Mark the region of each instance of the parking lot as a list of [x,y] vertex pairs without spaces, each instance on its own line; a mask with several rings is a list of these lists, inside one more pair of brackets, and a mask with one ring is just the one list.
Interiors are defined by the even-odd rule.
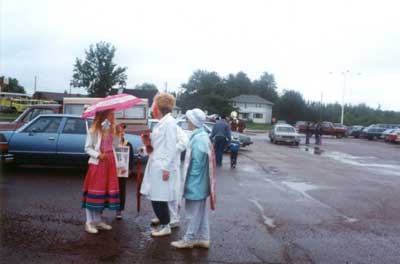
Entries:
[[400,167],[400,145],[360,139],[323,137],[320,154],[314,154],[314,144],[307,147],[301,143],[299,147],[270,144],[265,133],[252,135],[254,144],[242,150],[239,155],[237,168],[233,170],[228,167],[228,156],[224,156],[224,166],[218,171],[217,188],[217,210],[211,214],[211,250],[175,250],[168,244],[181,236],[186,228],[180,228],[170,237],[151,239],[149,221],[153,217],[149,202],[144,199],[142,212],[136,213],[136,186],[133,179],[128,183],[127,210],[122,221],[114,220],[112,212],[105,213],[115,230],[97,235],[89,235],[83,231],[84,213],[80,206],[81,187],[85,171],[76,169],[19,168],[15,171],[3,173],[1,179],[1,259],[6,263],[90,263],[101,262],[134,263],[319,263],[397,263],[400,257]]

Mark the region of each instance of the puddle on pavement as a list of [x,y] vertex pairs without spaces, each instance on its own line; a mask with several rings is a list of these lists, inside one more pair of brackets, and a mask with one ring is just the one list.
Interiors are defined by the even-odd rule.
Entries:
[[324,156],[328,157],[340,162],[355,166],[362,167],[371,168],[379,171],[385,173],[393,174],[398,175],[400,176],[400,167],[399,165],[379,163],[373,163],[375,162],[373,161],[378,159],[375,157],[367,156],[365,157],[355,156],[348,154],[340,152],[327,152]]
[[329,151],[325,151],[316,147],[306,147],[301,148],[301,150],[314,155],[321,155],[328,158],[350,165],[372,169],[385,174],[392,174],[400,176],[400,165],[389,164],[385,163],[376,163],[379,161],[377,157],[369,156],[355,156],[345,153],[341,152]]
[[281,183],[291,189],[300,193],[305,197],[310,200],[318,204],[323,207],[336,211],[341,217],[345,219],[345,221],[352,223],[358,221],[358,219],[352,218],[345,215],[339,212],[334,208],[314,198],[307,193],[307,192],[312,190],[319,189],[319,187],[315,185],[307,183],[301,182],[294,182],[282,181]]
[[265,215],[264,210],[264,209],[259,202],[255,199],[248,199],[249,201],[255,205],[260,212],[262,219],[263,217],[264,223],[268,228],[276,228],[276,225],[274,223],[274,219],[269,217]]

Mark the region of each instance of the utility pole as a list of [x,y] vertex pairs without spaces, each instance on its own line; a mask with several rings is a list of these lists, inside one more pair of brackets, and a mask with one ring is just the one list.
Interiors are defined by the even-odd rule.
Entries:
[[348,70],[344,72],[342,72],[343,76],[343,86],[342,97],[341,114],[341,125],[343,125],[344,121],[344,100],[345,96],[346,80],[347,74],[351,72]]
[[322,106],[323,102],[323,92],[321,92],[321,96],[320,107],[320,116],[319,121],[322,122],[322,112],[323,104]]
[[[343,80],[342,95],[341,112],[341,116],[340,121],[343,126],[344,120],[344,108],[345,92],[347,81],[347,76],[351,74],[352,75],[360,75],[363,73],[358,73],[354,74],[349,71],[351,70],[347,70],[340,73],[343,75]],[[333,72],[329,72],[329,74],[334,74]]]
[[37,77],[35,74],[34,81],[34,95],[36,93],[37,83]]
[[167,94],[168,91],[168,82],[164,82],[165,89],[164,89]]

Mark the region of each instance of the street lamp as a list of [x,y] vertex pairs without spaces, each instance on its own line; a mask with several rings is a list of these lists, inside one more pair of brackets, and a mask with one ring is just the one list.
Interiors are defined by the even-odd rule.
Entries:
[[[347,70],[340,73],[343,75],[343,85],[342,96],[341,113],[341,120],[340,122],[343,126],[344,120],[344,104],[345,92],[346,86],[347,76],[352,74],[349,70]],[[361,75],[361,73],[356,73],[352,75]],[[333,74],[333,72],[328,72],[331,74]]]

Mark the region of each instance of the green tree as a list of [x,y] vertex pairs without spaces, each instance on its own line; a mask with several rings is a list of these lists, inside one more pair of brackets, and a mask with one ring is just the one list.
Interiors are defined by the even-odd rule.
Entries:
[[149,90],[153,91],[157,90],[158,92],[158,89],[156,85],[149,83],[144,83],[140,85],[137,85],[136,84],[135,89],[144,90]]
[[118,67],[113,61],[116,49],[110,43],[102,42],[98,42],[95,46],[91,45],[85,52],[86,57],[84,61],[76,57],[76,62],[74,66],[72,83],[74,87],[82,87],[86,88],[90,96],[99,97],[104,97],[110,94],[109,93],[114,85],[125,86],[127,77],[125,73],[127,67]]
[[229,102],[228,98],[226,95],[226,87],[224,81],[216,72],[212,72],[197,70],[192,75],[189,79],[187,83],[182,84],[183,91],[180,95],[178,99],[178,103],[181,108],[185,111],[197,107],[206,110],[210,113],[226,114],[230,113],[233,109]]
[[21,85],[20,85],[18,80],[15,78],[9,78],[8,80],[8,84],[4,84],[4,81],[5,77],[3,76],[1,77],[0,77],[1,89],[2,92],[21,93],[26,93],[25,88]]
[[225,85],[228,92],[228,97],[233,97],[244,94],[251,94],[253,93],[252,84],[251,80],[248,77],[244,72],[239,72],[235,75],[233,74],[229,74],[225,81]]
[[303,98],[302,94],[296,91],[292,90],[285,90],[283,94],[279,100],[277,109],[278,113],[278,119],[285,120],[289,123],[292,124],[299,120],[304,120],[305,115],[307,110],[307,106]]
[[252,89],[253,93],[258,95],[263,98],[271,102],[276,103],[278,99],[277,87],[274,76],[275,75],[264,72],[260,77],[260,78],[252,82]]

